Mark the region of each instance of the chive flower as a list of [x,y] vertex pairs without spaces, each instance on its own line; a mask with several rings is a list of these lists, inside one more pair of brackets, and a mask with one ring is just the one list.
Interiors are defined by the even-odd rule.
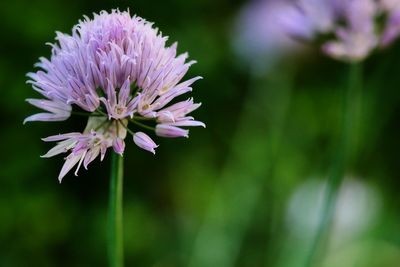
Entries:
[[[50,157],[64,153],[68,153],[59,176],[59,182],[77,164],[76,175],[82,164],[86,169],[88,164],[98,157],[102,160],[107,150],[111,148],[121,156],[125,149],[125,138],[130,133],[135,144],[145,150],[155,154],[156,143],[144,131],[152,132],[161,137],[188,137],[188,130],[181,127],[196,126],[206,126],[202,123],[187,115],[201,105],[194,102],[192,98],[176,103],[172,103],[175,98],[191,91],[191,85],[202,77],[196,77],[182,81],[189,68],[195,61],[187,61],[188,53],[177,55],[177,43],[167,46],[167,37],[163,36],[153,24],[138,16],[131,16],[128,11],[113,10],[109,13],[104,11],[94,15],[93,19],[86,17],[73,27],[71,35],[57,32],[55,44],[51,44],[51,58],[42,57],[35,66],[39,68],[36,72],[28,73],[29,83],[45,99],[27,99],[28,103],[45,111],[26,118],[24,122],[35,121],[64,121],[74,114],[87,116],[88,122],[83,131],[55,135],[42,139],[47,142],[59,142],[42,157]],[[132,124],[136,130],[131,130]]]
[[307,40],[314,40],[321,44],[322,51],[333,58],[345,61],[353,62],[362,61],[377,49],[386,47],[392,43],[400,34],[400,0],[299,0],[293,5],[291,10],[282,15],[282,22],[285,26],[287,32],[292,36],[298,39]]
[[301,45],[286,34],[284,26],[281,22],[281,15],[291,11],[293,7],[287,1],[279,0],[274,1],[266,0],[251,0],[244,5],[239,12],[235,21],[233,35],[232,33],[233,48],[240,59],[260,67],[269,69],[278,61],[285,57],[290,56],[302,50]]

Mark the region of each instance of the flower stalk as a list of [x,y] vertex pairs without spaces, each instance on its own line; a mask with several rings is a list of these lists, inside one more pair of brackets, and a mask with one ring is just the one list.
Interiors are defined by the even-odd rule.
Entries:
[[108,248],[109,266],[112,267],[124,267],[123,235],[123,157],[116,153],[112,153],[112,161],[110,181],[109,210]]

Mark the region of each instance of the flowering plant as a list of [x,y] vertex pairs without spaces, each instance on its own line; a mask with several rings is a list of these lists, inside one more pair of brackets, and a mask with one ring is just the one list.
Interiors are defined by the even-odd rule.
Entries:
[[322,44],[322,49],[325,53],[334,58],[346,61],[354,62],[363,60],[372,52],[376,49],[385,47],[391,44],[400,34],[400,1],[396,0],[330,0],[326,1],[316,0],[298,0],[294,6],[283,15],[281,19],[283,24],[290,35],[296,38],[307,40],[314,39],[319,39]]
[[[174,98],[192,90],[191,84],[202,77],[196,77],[180,82],[194,61],[185,62],[188,57],[187,53],[177,56],[177,44],[166,47],[167,37],[163,37],[152,24],[137,16],[131,17],[129,13],[114,10],[110,13],[104,12],[94,15],[93,21],[87,17],[74,27],[70,36],[57,31],[57,44],[52,44],[52,54],[50,59],[42,57],[36,65],[40,70],[28,74],[29,80],[35,90],[47,99],[27,99],[29,103],[48,112],[32,115],[24,121],[63,121],[69,118],[71,114],[83,114],[89,117],[87,125],[84,131],[51,136],[43,139],[45,141],[55,141],[60,142],[42,157],[51,157],[58,154],[69,152],[59,176],[59,182],[78,163],[76,173],[83,162],[85,168],[99,155],[103,159],[107,149],[112,147],[115,152],[122,155],[125,148],[125,139],[128,133],[133,135],[133,140],[137,146],[155,154],[156,143],[142,131],[132,131],[129,127],[130,122],[140,128],[149,130],[162,137],[188,137],[188,130],[180,128],[187,126],[206,126],[202,123],[186,115],[201,106],[190,99],[169,105]],[[148,124],[152,122],[155,127]]]
[[186,62],[188,53],[177,55],[177,43],[166,46],[167,37],[162,36],[152,24],[137,16],[132,16],[127,12],[113,10],[110,14],[104,11],[94,15],[93,19],[86,17],[73,27],[72,35],[57,33],[57,44],[52,44],[52,54],[50,59],[42,57],[36,65],[40,70],[28,74],[32,87],[46,99],[26,99],[31,104],[46,111],[28,117],[24,121],[64,121],[74,114],[87,116],[88,120],[84,131],[55,135],[42,139],[48,142],[59,142],[42,157],[50,157],[63,153],[69,153],[58,177],[59,181],[77,164],[76,175],[82,163],[85,168],[99,155],[102,161],[108,148],[114,149],[110,189],[109,257],[111,266],[123,266],[122,215],[122,189],[123,167],[122,155],[125,149],[125,139],[128,134],[132,134],[135,145],[154,154],[157,146],[150,136],[140,130],[132,131],[129,125],[134,124],[138,128],[149,130],[162,137],[188,137],[188,130],[181,127],[192,126],[206,126],[202,123],[187,115],[201,105],[190,99],[172,104],[173,99],[192,90],[191,85],[202,77],[195,77],[185,81],[181,81],[189,68],[195,61]]

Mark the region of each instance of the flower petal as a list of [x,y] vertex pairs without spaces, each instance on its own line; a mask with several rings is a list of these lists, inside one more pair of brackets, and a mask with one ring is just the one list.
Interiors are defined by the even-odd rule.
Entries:
[[202,122],[193,120],[182,120],[184,121],[179,121],[171,123],[168,123],[168,125],[177,126],[188,126],[186,127],[195,126],[200,126],[204,128],[207,126]]
[[171,138],[182,137],[186,137],[187,139],[189,131],[184,129],[178,128],[180,127],[173,126],[166,124],[158,124],[156,127],[155,131],[156,135],[163,137]]
[[70,114],[68,113],[62,113],[58,114],[50,113],[39,113],[30,116],[26,118],[25,119],[23,123],[24,125],[26,122],[35,121],[62,121],[67,120],[70,116]]
[[75,138],[82,135],[81,133],[75,132],[71,132],[73,133],[61,134],[55,135],[44,138],[42,138],[43,141],[48,142],[58,141],[65,140],[71,138]]
[[138,132],[134,134],[133,139],[136,145],[139,147],[152,153],[155,154],[155,148],[157,148],[158,147],[152,139],[146,134],[142,132]]
[[113,144],[112,144],[114,151],[118,154],[122,155],[124,151],[125,147],[125,143],[123,139],[118,137],[113,140]]
[[66,158],[66,160],[62,168],[58,177],[59,182],[61,183],[62,180],[67,173],[78,163],[82,156],[82,154],[75,155],[71,154]]
[[97,146],[89,150],[86,154],[83,164],[85,169],[87,169],[89,163],[90,163],[100,154],[100,150],[101,150],[100,146]]
[[47,100],[41,99],[26,99],[27,102],[34,106],[52,113],[64,113],[62,112],[70,113],[72,109],[72,107],[71,106],[60,101]]
[[44,155],[40,156],[43,158],[47,158],[52,157],[59,154],[64,153],[66,153],[76,142],[77,141],[70,139],[66,140],[65,140],[59,143],[51,149]]

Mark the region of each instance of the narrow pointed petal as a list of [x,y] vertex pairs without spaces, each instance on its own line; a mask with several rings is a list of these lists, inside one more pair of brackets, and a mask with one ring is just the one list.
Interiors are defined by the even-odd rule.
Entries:
[[130,77],[128,77],[125,81],[123,85],[122,85],[118,95],[118,103],[123,106],[126,106],[127,103],[129,98],[130,90]]
[[30,116],[25,119],[23,123],[24,125],[26,122],[37,121],[62,121],[67,120],[70,116],[70,114],[68,113],[59,114],[49,113],[39,113]]
[[142,132],[138,132],[134,134],[133,138],[134,142],[137,146],[154,154],[155,154],[155,148],[157,148],[158,147],[152,139],[146,134]]
[[176,103],[170,106],[163,109],[164,110],[172,112],[178,116],[184,116],[189,113],[201,106],[201,103],[193,103],[193,99],[188,99],[188,100]]
[[49,150],[46,154],[41,156],[43,158],[48,158],[62,153],[66,153],[76,141],[74,140],[64,140],[56,145],[56,146]]
[[175,118],[173,113],[167,110],[158,112],[157,117],[157,121],[164,123],[175,122]]
[[66,159],[66,160],[62,168],[58,177],[59,182],[61,183],[62,180],[69,171],[78,163],[82,156],[82,154],[76,155],[70,154]]
[[100,161],[103,161],[104,158],[107,150],[107,146],[106,144],[102,144],[100,147],[101,156],[100,157]]
[[184,87],[191,86],[195,81],[203,79],[204,78],[200,76],[196,76],[177,85],[175,86],[178,87]]
[[72,109],[71,106],[60,101],[55,101],[40,99],[26,99],[27,102],[34,106],[42,109],[52,113],[60,113],[65,112],[70,113]]
[[90,150],[86,154],[83,164],[85,169],[87,169],[88,165],[95,159],[96,159],[99,154],[100,154],[100,150],[101,150],[99,146],[96,147]]
[[178,127],[165,124],[158,124],[156,127],[155,131],[156,135],[163,137],[171,138],[182,137],[186,137],[187,139],[189,131]]
[[55,135],[44,138],[42,138],[43,141],[48,142],[59,141],[71,138],[74,138],[79,136],[83,134],[76,132],[71,132],[73,133],[61,134]]
[[112,144],[114,151],[118,154],[122,155],[124,151],[125,147],[125,143],[123,139],[119,138],[115,138],[113,141],[113,144]]
[[206,126],[203,122],[192,120],[182,120],[184,121],[180,121],[172,123],[168,123],[168,125],[177,126],[185,126],[189,127],[198,126],[205,128],[206,128]]
[[110,106],[115,106],[117,103],[115,87],[114,89],[113,84],[108,78],[107,80],[107,88],[106,90],[107,94],[107,98],[109,102]]
[[85,105],[87,109],[91,112],[95,111],[98,107],[100,103],[100,101],[98,97],[93,96],[89,94],[86,94],[85,97]]
[[192,88],[188,87],[183,87],[185,88],[176,88],[172,89],[165,94],[164,94],[156,100],[154,104],[157,104],[158,109],[162,108],[172,101],[174,98],[186,93],[192,91]]

